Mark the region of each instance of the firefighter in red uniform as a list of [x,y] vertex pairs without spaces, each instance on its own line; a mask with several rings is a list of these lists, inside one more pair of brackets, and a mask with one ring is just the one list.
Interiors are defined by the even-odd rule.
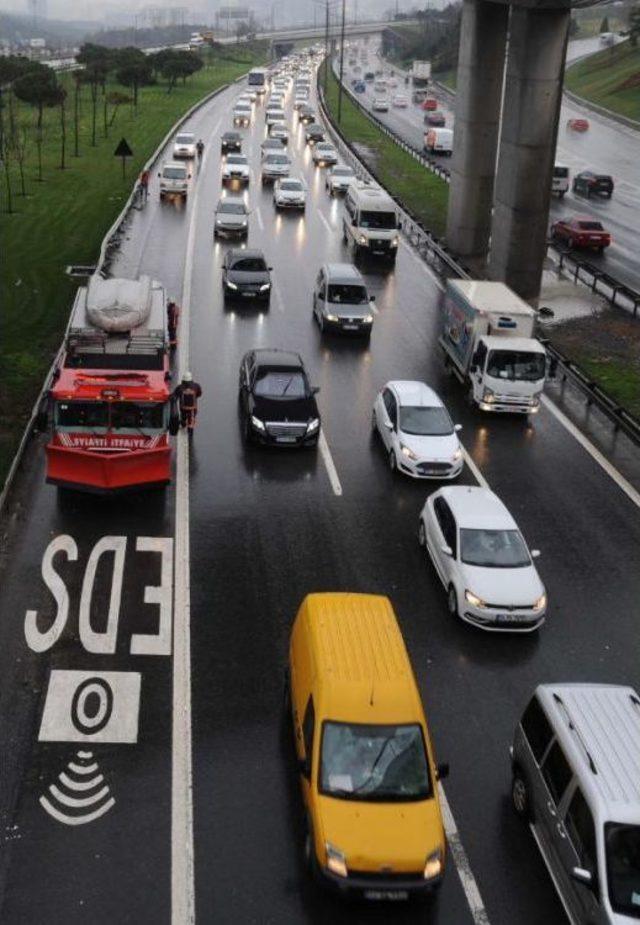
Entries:
[[201,386],[193,380],[191,372],[185,372],[181,382],[176,388],[174,392],[174,397],[178,402],[180,413],[181,427],[189,425],[193,428],[197,414],[197,410],[198,400],[202,394]]

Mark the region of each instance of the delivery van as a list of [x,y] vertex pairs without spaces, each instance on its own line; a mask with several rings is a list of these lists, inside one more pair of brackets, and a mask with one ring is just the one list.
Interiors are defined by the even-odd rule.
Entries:
[[424,135],[424,150],[431,154],[451,156],[453,145],[453,130],[445,128],[430,128]]
[[312,874],[318,881],[342,894],[370,900],[402,900],[436,890],[443,879],[446,847],[437,783],[448,773],[447,765],[436,765],[423,707],[404,642],[389,599],[383,596],[351,593],[314,593],[304,599],[295,619],[290,641],[287,687],[306,820],[305,859]]
[[570,181],[570,172],[569,167],[561,164],[555,164],[553,169],[552,182],[552,193],[562,198],[569,189]]
[[377,185],[354,179],[349,185],[345,196],[342,226],[344,243],[352,242],[356,258],[365,255],[378,256],[395,264],[399,242],[400,223],[396,205],[387,192]]

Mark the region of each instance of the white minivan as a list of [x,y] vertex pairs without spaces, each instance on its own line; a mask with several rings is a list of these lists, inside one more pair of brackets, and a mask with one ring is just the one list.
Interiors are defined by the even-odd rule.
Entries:
[[172,162],[165,162],[162,166],[161,170],[158,175],[160,180],[160,201],[164,200],[168,196],[178,196],[187,199],[188,191],[188,181],[191,176],[187,167],[184,163]]
[[555,164],[553,169],[552,182],[552,193],[562,198],[569,189],[570,181],[570,174],[569,167],[561,164]]
[[453,147],[453,130],[445,128],[430,128],[424,135],[424,150],[431,154],[451,156]]
[[399,242],[399,230],[401,226],[396,206],[390,196],[380,186],[357,180],[349,184],[345,198],[343,216],[343,243],[352,243],[356,257],[368,255],[384,258],[391,263],[395,263]]

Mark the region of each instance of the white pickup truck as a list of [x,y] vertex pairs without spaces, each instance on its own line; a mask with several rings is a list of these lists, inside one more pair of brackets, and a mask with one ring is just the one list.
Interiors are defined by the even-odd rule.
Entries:
[[469,389],[469,398],[483,411],[529,414],[537,412],[546,376],[546,353],[542,344],[533,336],[536,312],[502,282],[467,280],[448,280],[443,303],[443,325],[439,342],[444,352],[445,364]]

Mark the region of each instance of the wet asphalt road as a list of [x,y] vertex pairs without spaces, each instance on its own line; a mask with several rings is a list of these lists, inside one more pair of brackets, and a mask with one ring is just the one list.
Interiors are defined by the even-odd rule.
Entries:
[[[602,256],[588,250],[584,252],[585,258],[622,282],[640,291],[640,262],[638,244],[640,233],[640,170],[638,154],[640,147],[640,132],[577,106],[564,97],[561,112],[555,161],[569,167],[571,177],[585,169],[612,175],[615,185],[613,197],[586,197],[569,190],[561,200],[553,195],[550,210],[550,224],[562,218],[587,215],[599,220],[612,235],[612,244]],[[388,113],[377,112],[376,116],[407,142],[418,149],[422,150],[424,131],[424,114],[418,105],[411,102],[411,86],[405,86],[403,78],[399,76],[397,89],[389,92],[407,93],[410,105],[405,109],[391,107]],[[447,129],[454,127],[455,95],[440,93],[436,87],[433,94],[438,100],[440,109],[445,115]],[[598,39],[570,42],[567,57],[569,62],[599,49]],[[568,120],[587,116],[591,126],[585,134],[568,128]],[[373,102],[373,81],[366,84],[366,93],[358,94],[359,101],[370,109]],[[368,63],[357,76],[361,78],[366,70],[380,68],[380,60],[370,51]],[[345,61],[345,81],[349,86],[356,76]],[[443,164],[448,165],[450,159],[442,157]]]
[[[467,925],[473,921],[453,863],[435,906],[352,908],[313,890],[302,873],[300,804],[282,712],[282,680],[290,627],[299,602],[309,591],[345,589],[389,594],[396,609],[426,705],[438,758],[451,764],[447,795],[492,925],[561,923],[564,915],[531,837],[509,809],[508,745],[520,711],[537,682],[556,680],[593,680],[640,685],[637,649],[639,510],[545,407],[530,428],[517,421],[479,416],[466,406],[459,386],[445,378],[435,346],[439,288],[422,264],[403,246],[394,272],[363,265],[378,311],[370,344],[321,336],[311,317],[311,285],[322,261],[350,259],[339,234],[341,203],[326,196],[322,171],[313,168],[294,116],[290,149],[310,188],[306,216],[275,215],[269,188],[260,188],[258,169],[264,119],[259,106],[243,147],[252,159],[250,246],[262,248],[275,272],[270,310],[223,307],[219,269],[227,245],[212,242],[212,215],[220,190],[219,136],[227,127],[235,86],[194,116],[188,126],[207,141],[207,155],[186,207],[159,203],[155,179],[147,208],[136,215],[113,273],[149,273],[163,280],[171,296],[181,299],[190,227],[195,235],[191,306],[191,368],[205,390],[191,458],[191,619],[196,913],[199,921],[224,923],[429,922],[438,925]],[[168,922],[170,917],[171,726],[171,661],[166,655],[130,655],[132,633],[155,633],[159,612],[144,590],[161,582],[158,555],[135,551],[136,538],[174,536],[174,492],[109,502],[79,497],[63,500],[43,480],[43,458],[35,452],[27,461],[5,531],[0,590],[0,747],[3,758],[1,789],[0,919],[3,923]],[[548,623],[536,637],[513,638],[482,634],[449,618],[443,592],[416,542],[417,516],[427,494],[437,486],[393,478],[369,427],[372,399],[386,380],[399,377],[424,379],[439,390],[462,429],[463,441],[483,475],[512,510],[530,544],[543,550],[539,569],[550,596]],[[49,818],[37,801],[77,752],[77,744],[37,742],[50,668],[140,672],[142,689],[137,743],[94,746],[92,751],[116,800],[114,808],[93,823],[71,828]],[[237,373],[242,354],[251,347],[269,345],[300,350],[319,395],[324,431],[343,491],[335,495],[321,453],[246,450],[241,441],[237,413]],[[87,651],[77,630],[86,557],[106,535],[127,537],[116,652],[102,655]],[[69,589],[69,620],[59,640],[43,653],[28,647],[24,631],[26,609],[38,609],[41,632],[51,625],[57,609],[40,576],[43,554],[52,537],[73,536],[79,549],[77,562],[55,561]],[[91,613],[93,629],[105,629],[113,560],[108,554],[98,568]],[[612,444],[594,421],[593,437],[639,488],[638,457],[621,438]]]

